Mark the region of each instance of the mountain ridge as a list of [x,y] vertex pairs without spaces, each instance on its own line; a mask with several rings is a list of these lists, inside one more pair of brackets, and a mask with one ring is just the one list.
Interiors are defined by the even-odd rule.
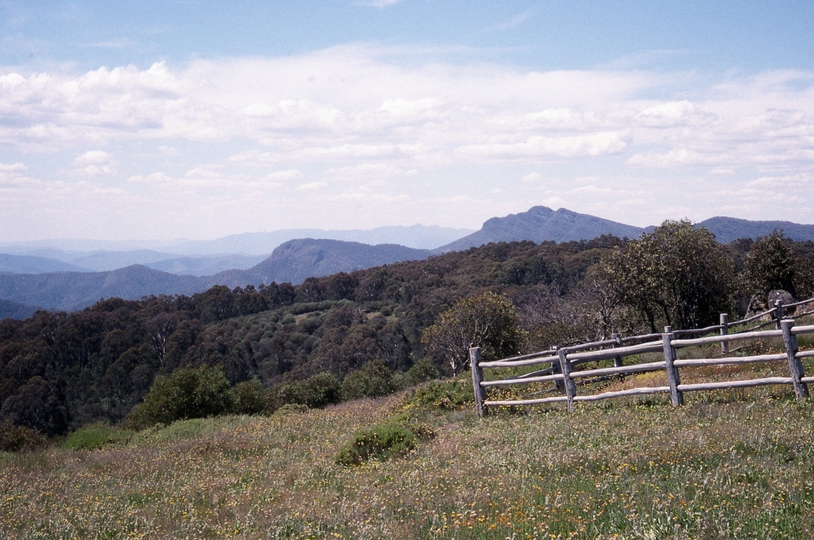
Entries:
[[544,241],[564,242],[569,241],[589,240],[605,234],[621,237],[636,237],[645,229],[585,214],[581,214],[562,208],[555,211],[545,206],[536,206],[527,211],[502,217],[495,217],[486,221],[480,230],[439,248],[435,251],[441,253],[456,251],[487,244],[491,242],[531,240],[537,243]]
[[[460,251],[492,242],[530,240],[535,242],[554,241],[590,240],[604,234],[632,238],[653,229],[636,227],[561,208],[555,211],[543,206],[534,206],[529,211],[488,219],[480,230],[433,250],[412,248],[395,244],[368,244],[329,239],[302,238],[289,240],[276,247],[267,258],[246,269],[231,268],[209,275],[177,275],[139,264],[103,272],[55,272],[34,274],[0,273],[0,299],[11,303],[7,313],[24,313],[34,308],[30,306],[69,311],[84,308],[104,298],[116,296],[126,299],[136,299],[152,295],[195,294],[216,285],[235,287],[273,282],[299,284],[309,277],[319,277],[405,261],[422,259],[452,251]],[[756,238],[781,228],[789,238],[800,241],[814,240],[814,226],[781,221],[754,221],[723,217],[714,217],[697,224],[710,230],[720,242],[727,243],[738,238]],[[153,264],[173,263],[171,258]]]

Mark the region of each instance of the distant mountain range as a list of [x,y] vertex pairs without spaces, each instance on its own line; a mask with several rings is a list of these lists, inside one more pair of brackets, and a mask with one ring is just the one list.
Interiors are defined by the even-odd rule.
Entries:
[[[8,243],[0,243],[0,253],[40,256],[70,262],[90,254],[109,252],[119,253],[126,252],[154,252],[152,256],[191,257],[203,257],[215,255],[233,254],[256,255],[266,257],[278,246],[290,240],[306,238],[340,240],[374,245],[381,244],[396,244],[419,249],[432,249],[472,233],[472,229],[417,225],[409,226],[385,226],[367,230],[357,229],[348,230],[288,229],[267,232],[243,233],[205,241],[178,240],[156,241],[110,241],[58,239]],[[141,260],[141,264],[155,261]]]
[[754,221],[725,217],[714,217],[696,224],[700,227],[704,227],[715,235],[719,243],[728,243],[741,238],[749,238],[754,239],[771,234],[775,230],[783,231],[786,237],[798,241],[814,241],[814,225],[798,224],[786,221]]
[[[180,244],[198,255],[183,257],[176,254],[143,249],[124,252],[79,253],[55,250],[53,246],[27,246],[29,254],[0,254],[0,318],[28,316],[35,306],[47,309],[72,311],[91,305],[103,298],[116,297],[135,299],[151,295],[195,294],[217,284],[233,287],[273,282],[300,283],[310,276],[316,277],[410,260],[422,259],[446,252],[463,250],[492,242],[530,240],[534,242],[588,240],[605,234],[633,238],[653,228],[640,228],[564,209],[554,210],[538,205],[525,212],[487,220],[479,231],[425,227],[385,227],[368,231],[331,231],[357,237],[390,238],[412,232],[422,238],[409,243],[426,245],[432,238],[443,239],[441,247],[420,249],[388,242],[371,245],[357,241],[344,241],[336,239],[288,239],[275,247],[269,257],[247,254],[263,245],[269,245],[293,231],[239,235],[196,246],[192,243]],[[794,240],[814,240],[814,225],[803,225],[780,221],[752,221],[733,218],[715,217],[697,224],[710,230],[720,242],[727,243],[739,238],[758,238],[779,229]],[[243,254],[201,255],[206,249],[215,253],[228,247]],[[88,267],[106,269],[92,272]],[[132,264],[143,260],[146,264]]]
[[432,249],[469,234],[473,230],[434,226],[414,225],[381,227],[370,230],[339,230],[293,229],[260,233],[248,233],[229,236],[209,241],[140,242],[107,242],[72,240],[37,241],[0,245],[0,273],[101,272],[110,271],[137,264],[178,275],[209,276],[231,269],[248,270],[267,258],[277,247],[290,240],[306,238],[337,240],[375,245],[394,244],[416,249]]
[[[12,303],[5,307],[10,313],[24,313],[27,306],[37,306],[47,309],[73,311],[93,304],[104,298],[117,297],[125,299],[137,299],[151,295],[195,294],[218,284],[233,287],[275,282],[302,283],[307,277],[329,275],[343,271],[351,271],[408,260],[424,259],[430,255],[430,250],[421,250],[390,244],[372,246],[360,243],[329,240],[301,239],[287,242],[275,249],[271,256],[248,270],[229,270],[210,276],[179,276],[137,264],[107,272],[63,272],[32,274],[0,274],[0,298]],[[0,304],[0,319],[10,315],[4,313]]]
[[515,214],[500,218],[496,217],[486,221],[480,230],[441,247],[437,251],[442,252],[459,251],[493,242],[530,240],[539,243],[546,241],[561,242],[592,239],[604,234],[633,238],[642,233],[642,228],[623,224],[589,215],[576,213],[562,208],[555,211],[545,206],[536,206],[526,212]]

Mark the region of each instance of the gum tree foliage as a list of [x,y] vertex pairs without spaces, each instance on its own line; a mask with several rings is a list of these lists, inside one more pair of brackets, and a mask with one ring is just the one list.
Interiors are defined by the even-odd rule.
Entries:
[[221,366],[212,367],[202,366],[198,368],[178,368],[170,376],[158,376],[141,404],[129,415],[125,422],[128,427],[138,429],[159,423],[169,424],[177,420],[215,416],[231,411],[234,399],[230,391],[230,384]]
[[747,255],[745,265],[745,279],[747,288],[749,292],[765,299],[769,292],[773,290],[784,290],[796,296],[795,283],[795,255],[790,242],[781,231],[775,230],[771,234],[757,239],[752,245]]
[[654,333],[661,323],[678,328],[692,328],[717,323],[718,313],[728,311],[734,286],[734,266],[726,251],[705,228],[695,228],[689,220],[673,221],[668,220],[652,232],[611,251],[600,263],[599,271],[621,303],[633,308]]
[[488,291],[458,300],[450,309],[441,314],[435,323],[423,332],[421,342],[425,345],[428,355],[439,364],[448,364],[453,374],[469,365],[469,348],[480,347],[483,357],[494,359],[514,355],[519,348],[522,337],[522,331],[517,313],[513,304],[508,298],[495,292]]

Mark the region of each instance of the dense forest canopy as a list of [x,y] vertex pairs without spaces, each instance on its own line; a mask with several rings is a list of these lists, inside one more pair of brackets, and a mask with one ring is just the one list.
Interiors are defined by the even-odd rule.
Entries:
[[716,323],[719,311],[742,315],[750,305],[759,305],[773,289],[785,289],[800,298],[814,296],[814,242],[790,242],[780,231],[756,241],[740,240],[721,246],[709,232],[687,221],[669,222],[636,240],[604,236],[590,241],[536,244],[532,242],[497,243],[431,258],[307,280],[297,287],[286,283],[231,289],[221,285],[192,296],[160,296],[131,301],[112,298],[71,314],[39,311],[25,320],[0,320],[0,421],[33,428],[47,435],[61,434],[93,421],[121,422],[145,397],[158,376],[165,377],[180,369],[215,367],[251,401],[251,389],[277,389],[278,400],[308,390],[295,385],[312,379],[333,395],[342,396],[336,385],[347,381],[346,396],[358,395],[368,374],[405,373],[426,357],[444,374],[458,368],[445,344],[436,342],[444,324],[473,324],[480,309],[493,309],[509,339],[489,341],[496,354],[534,350],[608,336],[611,332],[630,333],[655,330],[667,323],[679,328]]

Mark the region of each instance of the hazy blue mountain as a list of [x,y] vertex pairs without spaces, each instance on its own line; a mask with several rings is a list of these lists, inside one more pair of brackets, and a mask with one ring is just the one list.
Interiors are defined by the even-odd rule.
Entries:
[[37,308],[5,300],[0,299],[0,320],[9,318],[14,319],[25,319],[33,315]]
[[98,272],[110,271],[138,264],[145,266],[170,260],[177,259],[179,255],[171,253],[167,253],[151,250],[134,250],[130,251],[98,251],[75,257],[71,263],[93,271]]
[[190,276],[177,276],[138,265],[107,272],[92,272],[86,273],[68,272],[41,274],[0,274],[0,298],[9,301],[30,306],[40,306],[46,309],[72,311],[91,305],[102,299],[117,297],[125,299],[139,299],[144,296],[164,294],[191,294],[205,289],[207,285],[198,278]]
[[297,239],[285,243],[275,249],[271,256],[256,266],[243,272],[229,271],[208,278],[212,284],[218,283],[232,286],[275,282],[302,283],[307,277],[321,277],[344,271],[348,272],[408,260],[426,259],[430,254],[430,250],[421,250],[393,244],[368,245],[362,243],[320,239]]
[[4,272],[13,273],[25,273],[34,274],[54,272],[79,272],[87,270],[81,267],[52,258],[26,255],[20,255],[0,253],[0,273]]
[[704,227],[715,235],[718,242],[729,243],[740,238],[749,238],[753,239],[770,234],[776,229],[782,230],[787,237],[799,241],[814,240],[814,225],[798,224],[786,221],[755,221],[726,217],[714,217],[696,224]]
[[291,240],[305,238],[335,240],[375,245],[386,244],[396,244],[417,249],[433,249],[473,232],[469,229],[460,229],[435,226],[418,225],[410,226],[389,226],[366,230],[331,230],[309,229],[292,229],[258,233],[247,233],[229,236],[209,241],[191,241],[172,246],[172,251],[185,254],[208,254],[239,253],[259,255],[268,255],[279,246]]
[[165,294],[194,294],[217,284],[227,285],[231,287],[253,285],[274,281],[298,284],[311,276],[325,276],[343,271],[347,272],[401,261],[427,258],[430,252],[396,245],[379,245],[373,246],[357,243],[328,240],[303,239],[290,241],[277,248],[267,259],[247,270],[230,270],[206,277],[180,276],[138,265],[107,272],[68,272],[41,274],[0,274],[0,298],[18,304],[29,306],[41,306],[46,309],[72,311],[86,307],[106,298],[140,299],[145,296]]
[[249,269],[265,259],[265,256],[236,255],[225,255],[221,256],[197,257],[184,257],[165,260],[144,265],[150,268],[178,275],[207,276],[234,269],[239,270]]
[[[135,299],[151,295],[193,294],[217,284],[233,287],[277,281],[297,284],[312,276],[318,277],[404,261],[423,259],[435,253],[462,250],[492,242],[530,240],[535,242],[591,239],[606,234],[622,237],[636,237],[645,229],[563,209],[555,210],[538,205],[525,212],[487,220],[480,230],[451,242],[436,250],[420,249],[389,243],[369,244],[331,239],[289,239],[274,247],[267,258],[244,254],[263,245],[269,246],[292,231],[238,235],[199,245],[187,246],[191,250],[241,250],[243,255],[228,254],[192,257],[181,257],[168,252],[145,250],[87,253],[63,251],[48,246],[28,247],[25,255],[0,255],[0,268],[12,269],[0,272],[0,319],[4,313],[26,314],[34,311],[31,306],[70,311],[88,306],[103,298],[116,297]],[[803,225],[780,221],[751,221],[721,216],[698,223],[715,234],[718,240],[725,243],[743,237],[757,238],[780,228],[794,240],[814,240],[814,225]],[[368,231],[332,231],[349,235],[365,233],[370,238],[389,238],[412,231],[414,240],[426,233],[423,243],[459,230],[416,226],[410,227],[384,227]],[[72,265],[109,266],[146,259],[151,268],[141,264],[100,272],[63,271]]]
[[589,240],[605,234],[621,237],[636,237],[642,232],[642,228],[624,224],[585,214],[581,214],[562,208],[555,211],[545,206],[535,206],[526,212],[488,219],[478,231],[435,250],[441,253],[462,250],[487,244],[491,242],[530,240],[539,243],[546,241],[561,242],[579,240]]

